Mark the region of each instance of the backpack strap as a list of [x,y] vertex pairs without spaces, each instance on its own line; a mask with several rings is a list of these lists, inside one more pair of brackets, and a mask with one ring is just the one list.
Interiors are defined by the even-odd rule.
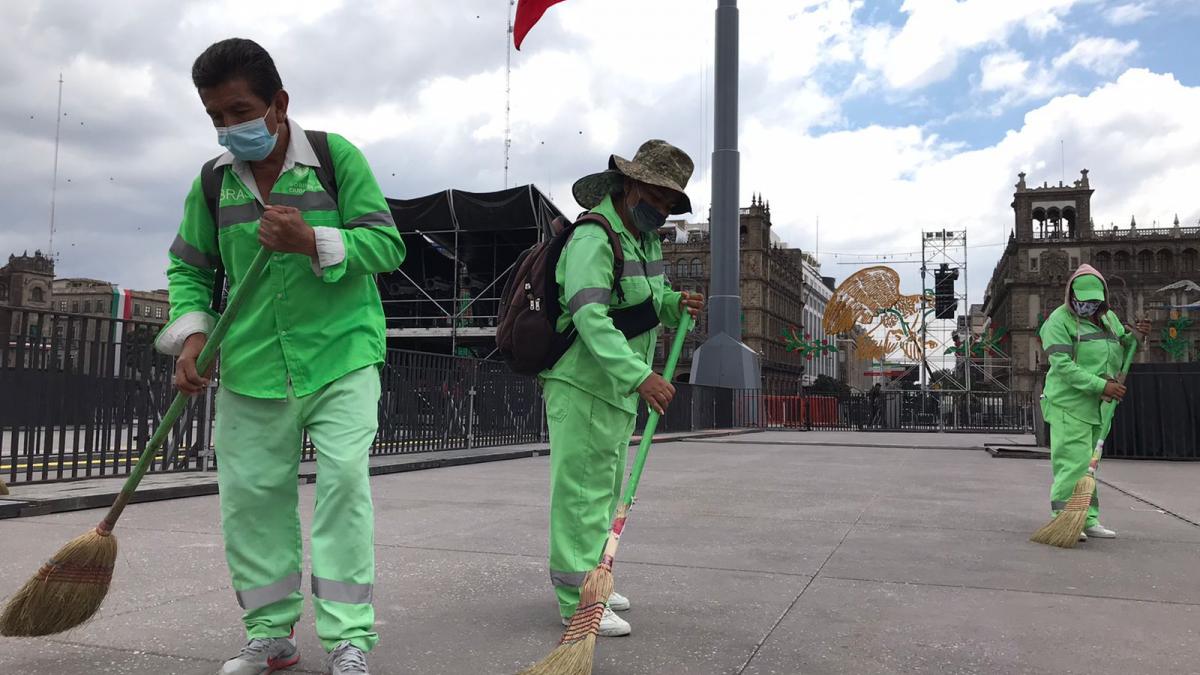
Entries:
[[[220,250],[218,213],[220,192],[225,174],[224,167],[215,167],[219,156],[211,159],[203,165],[200,176],[202,192],[214,226],[214,244],[218,254],[212,293],[212,308],[214,312],[221,313],[226,279],[226,271],[221,261]],[[306,130],[305,134],[316,156],[320,166],[314,168],[317,179],[327,194],[338,204],[338,188],[335,166],[330,149],[327,132],[322,131]]]
[[338,204],[338,186],[336,178],[336,169],[329,145],[327,132],[321,131],[305,130],[305,134],[314,151],[320,165],[314,169],[318,180],[327,194]]
[[218,216],[219,196],[224,176],[224,167],[215,167],[218,157],[214,157],[203,165],[200,176],[202,192],[213,224],[213,235],[217,253],[217,266],[215,271],[212,294],[212,310],[216,313],[220,313],[222,309],[226,273],[221,259],[218,231],[219,227]]
[[585,224],[592,224],[599,225],[607,235],[614,254],[614,282],[613,289],[622,303],[626,300],[620,283],[623,275],[625,259],[619,236],[605,217],[597,213],[590,212],[582,215],[574,224],[572,228]]

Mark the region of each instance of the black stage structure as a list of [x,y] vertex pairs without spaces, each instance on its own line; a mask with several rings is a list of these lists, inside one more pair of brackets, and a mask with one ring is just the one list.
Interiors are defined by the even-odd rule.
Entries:
[[399,271],[377,276],[385,310],[389,348],[485,358],[494,357],[496,325],[500,296],[520,253],[549,235],[551,221],[563,214],[536,186],[527,185],[496,192],[478,193],[449,189],[415,199],[387,199],[408,253]]

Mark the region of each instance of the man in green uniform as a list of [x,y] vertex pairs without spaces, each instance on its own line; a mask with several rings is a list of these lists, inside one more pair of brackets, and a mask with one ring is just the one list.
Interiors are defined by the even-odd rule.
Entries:
[[[1051,456],[1054,481],[1051,490],[1051,510],[1054,515],[1065,507],[1078,480],[1085,474],[1100,433],[1100,404],[1103,398],[1120,400],[1125,394],[1126,388],[1115,380],[1122,366],[1126,349],[1135,344],[1137,339],[1109,308],[1107,301],[1107,284],[1099,272],[1087,264],[1079,267],[1067,284],[1065,302],[1051,313],[1040,329],[1041,342],[1050,365],[1041,401],[1044,417],[1051,427]],[[1093,495],[1082,540],[1088,537],[1115,538],[1117,534],[1099,523],[1099,493]],[[1144,336],[1150,329],[1148,322],[1139,321],[1136,330]]]
[[[604,218],[618,235],[625,261],[618,294],[614,286],[614,255],[609,238],[600,225],[587,224],[576,227],[556,267],[562,312],[557,329],[563,333],[573,326],[578,337],[557,364],[542,373],[551,449],[550,572],[564,625],[576,609],[584,576],[597,565],[618,501],[639,399],[663,413],[674,395],[674,387],[651,369],[661,324],[676,326],[684,309],[695,315],[704,307],[702,295],[670,291],[665,275],[658,229],[669,215],[692,211],[685,189],[693,170],[693,162],[683,151],[661,140],[645,142],[631,161],[612,155],[608,170],[581,178],[572,189],[579,204]],[[600,636],[628,635],[630,625],[612,612],[629,609],[629,600],[614,592],[600,624]],[[649,316],[639,326],[618,328],[613,319],[621,314]]]
[[[368,452],[376,433],[380,367],[385,355],[384,315],[373,275],[398,268],[406,252],[385,200],[363,155],[343,137],[327,134],[329,166],[324,168],[308,136],[288,115],[289,98],[269,53],[250,40],[230,39],[212,45],[194,61],[192,80],[227,152],[214,163],[222,185],[211,207],[199,177],[186,197],[182,222],[169,254],[170,321],[156,340],[159,350],[177,356],[176,385],[191,395],[208,385],[207,373],[197,373],[196,361],[216,320],[210,308],[216,266],[227,269],[231,292],[250,294],[223,342],[215,434],[223,534],[233,584],[249,642],[217,672],[226,675],[258,675],[294,665],[299,659],[292,628],[301,616],[302,556],[297,479],[303,434],[307,433],[316,447],[318,479],[311,537],[312,590],[318,636],[329,655],[326,671],[334,675],[367,674],[365,655],[377,642],[371,601],[374,581],[373,510],[368,479]],[[241,288],[240,284],[260,245],[274,252],[259,286]],[[336,200],[325,190],[317,171],[336,180]]]

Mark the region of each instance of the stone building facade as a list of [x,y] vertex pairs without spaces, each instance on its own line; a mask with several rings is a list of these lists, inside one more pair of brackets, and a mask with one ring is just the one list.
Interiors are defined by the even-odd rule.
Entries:
[[35,251],[32,257],[26,252],[19,256],[10,254],[7,265],[0,267],[0,304],[31,309],[49,310],[52,292],[52,283],[54,275],[54,261],[40,251]]
[[125,291],[106,281],[82,278],[67,278],[53,280],[53,309],[57,312],[109,318],[124,318],[116,316],[118,299],[119,294],[125,294],[124,303],[129,307],[126,313],[130,319],[142,322],[166,324],[169,314],[169,298],[166,289],[150,291]]
[[[1090,210],[1092,193],[1087,170],[1082,170],[1080,179],[1069,185],[1029,187],[1021,172],[1013,200],[1015,228],[989,282],[983,308],[992,326],[1008,328],[1007,350],[1013,362],[1007,385],[1013,390],[1038,391],[1041,375],[1048,366],[1037,335],[1041,322],[1063,301],[1066,281],[1080,263],[1090,263],[1105,275],[1109,283],[1111,308],[1128,324],[1142,315],[1155,324],[1148,346],[1138,352],[1138,362],[1162,362],[1174,359],[1163,347],[1161,331],[1173,317],[1186,316],[1187,310],[1172,310],[1171,305],[1185,305],[1200,300],[1200,294],[1183,288],[1163,291],[1165,287],[1187,281],[1200,281],[1200,226],[1181,226],[1177,217],[1171,226],[1144,227],[1131,220],[1129,227],[1096,227]],[[1188,345],[1182,358],[1196,361],[1200,329],[1194,324],[1177,337]]]
[[[772,233],[769,204],[756,196],[749,207],[740,209],[740,289],[742,305],[742,339],[745,344],[759,354],[764,386],[778,391],[798,391],[805,373],[805,359],[787,350],[783,338],[785,331],[792,327],[801,328],[804,323],[804,254],[801,250],[788,248]],[[684,229],[676,222],[663,229],[663,253],[668,278],[675,289],[698,291],[709,295],[710,242],[707,223]],[[693,353],[707,338],[707,318],[702,315],[700,323],[686,341],[677,372],[685,374],[679,379],[687,379]],[[656,367],[660,367],[665,356],[666,340],[660,344]]]

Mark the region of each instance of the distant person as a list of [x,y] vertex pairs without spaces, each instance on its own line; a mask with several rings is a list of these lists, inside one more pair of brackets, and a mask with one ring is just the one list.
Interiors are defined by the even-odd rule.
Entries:
[[[585,574],[597,566],[622,490],[627,451],[634,428],[639,398],[657,412],[664,412],[676,392],[672,385],[651,369],[661,325],[676,326],[685,310],[695,315],[704,307],[703,295],[675,292],[667,286],[658,231],[668,216],[692,212],[685,190],[694,163],[683,151],[659,139],[644,142],[632,160],[611,155],[608,170],[583,177],[574,184],[573,195],[581,206],[603,217],[618,236],[625,261],[619,294],[614,291],[614,255],[609,237],[601,224],[581,224],[573,231],[556,268],[562,311],[558,327],[560,333],[573,328],[579,336],[554,367],[542,372],[551,447],[549,568],[564,626],[576,610]],[[613,612],[629,609],[631,601],[614,591],[602,616],[598,635],[609,637],[630,634],[631,626]]]
[[[1050,365],[1041,399],[1044,418],[1050,425],[1050,439],[1053,480],[1051,491],[1051,512],[1055,515],[1064,508],[1071,496],[1076,483],[1086,472],[1100,432],[1100,403],[1104,398],[1122,400],[1127,389],[1115,380],[1124,362],[1125,351],[1137,342],[1137,337],[1127,329],[1110,309],[1107,300],[1108,289],[1102,274],[1085,263],[1072,276],[1066,286],[1064,303],[1053,311],[1040,329],[1041,342]],[[1116,532],[1101,525],[1099,518],[1099,500],[1097,492],[1092,498],[1081,540],[1088,538],[1116,538]],[[1137,321],[1137,332],[1144,336],[1150,331],[1149,321]]]
[[[227,269],[231,293],[250,293],[223,342],[214,441],[219,461],[218,479],[225,551],[248,642],[218,670],[219,675],[259,675],[295,665],[300,659],[293,632],[302,612],[302,551],[297,478],[304,433],[315,443],[318,478],[311,536],[312,596],[318,637],[328,654],[327,674],[366,675],[366,655],[377,643],[372,602],[374,575],[374,517],[368,477],[368,453],[376,434],[381,365],[385,355],[384,313],[373,275],[398,268],[406,252],[383,195],[362,153],[342,136],[305,131],[288,115],[290,100],[270,55],[254,41],[234,38],[212,44],[194,62],[191,78],[225,152],[191,184],[179,230],[169,254],[170,323],[157,337],[158,350],[177,356],[175,381],[180,391],[194,395],[208,385],[208,373],[198,373],[196,361],[217,318],[211,307],[217,266]],[[259,246],[275,252],[257,288],[241,285]]]
[[882,396],[882,388],[881,383],[877,383],[868,391],[868,398],[871,412],[869,425],[873,427],[880,424]]

